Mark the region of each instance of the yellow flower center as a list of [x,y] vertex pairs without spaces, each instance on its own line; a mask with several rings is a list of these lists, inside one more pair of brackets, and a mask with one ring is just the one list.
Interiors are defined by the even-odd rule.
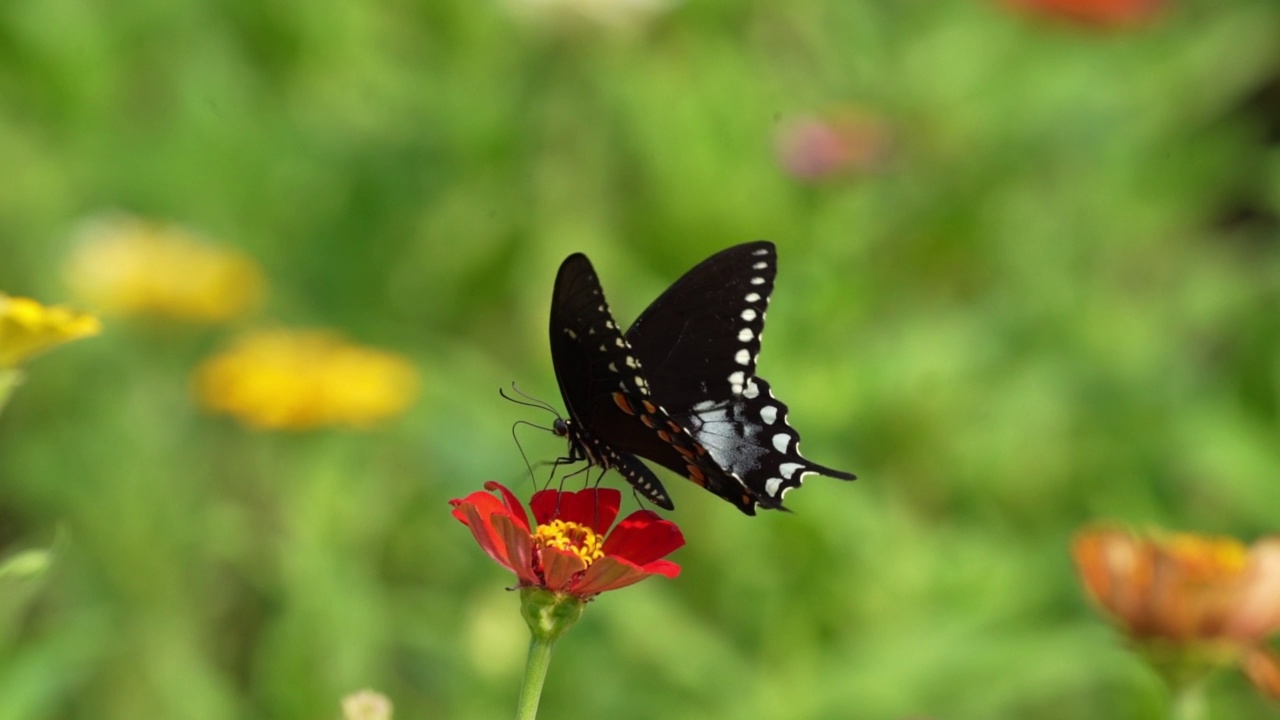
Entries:
[[1248,552],[1246,547],[1238,541],[1228,538],[1214,538],[1185,534],[1176,534],[1166,543],[1166,549],[1183,567],[1192,581],[1208,582],[1232,577],[1244,571],[1248,560]]
[[587,565],[603,557],[603,539],[590,527],[576,523],[553,519],[551,523],[538,526],[535,532],[535,539],[539,547],[550,547],[573,553]]

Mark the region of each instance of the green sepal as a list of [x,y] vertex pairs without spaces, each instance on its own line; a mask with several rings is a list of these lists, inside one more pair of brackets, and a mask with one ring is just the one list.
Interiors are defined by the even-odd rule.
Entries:
[[535,640],[548,643],[554,642],[570,628],[582,615],[586,605],[586,601],[570,594],[560,593],[537,587],[521,588],[521,612]]

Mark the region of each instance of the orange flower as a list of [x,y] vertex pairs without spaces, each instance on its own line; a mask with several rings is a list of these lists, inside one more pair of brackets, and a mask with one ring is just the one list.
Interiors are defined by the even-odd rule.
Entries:
[[1234,539],[1180,534],[1142,537],[1114,528],[1092,528],[1079,533],[1073,542],[1073,555],[1088,594],[1141,647],[1165,658],[1175,654],[1180,667],[1241,663],[1257,684],[1272,678],[1271,688],[1280,687],[1280,660],[1265,650],[1265,641],[1280,630],[1280,536],[1265,538],[1248,548]]
[[403,412],[416,396],[418,377],[410,362],[396,355],[343,342],[339,337],[327,331],[258,331],[241,337],[232,348],[204,362],[195,373],[195,390],[202,403],[210,409],[234,415],[247,424],[261,428],[307,429],[330,425],[362,426]]
[[69,286],[90,305],[106,313],[129,315],[153,315],[194,322],[221,322],[239,315],[253,307],[261,296],[264,282],[257,264],[242,252],[205,241],[181,226],[148,221],[124,215],[115,215],[88,221],[79,232],[80,242],[68,261],[65,273]]

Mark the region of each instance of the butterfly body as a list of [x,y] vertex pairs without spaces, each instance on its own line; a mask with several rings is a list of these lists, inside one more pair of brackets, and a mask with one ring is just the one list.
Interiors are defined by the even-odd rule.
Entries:
[[787,406],[774,398],[768,383],[755,374],[765,316],[776,273],[776,254],[772,243],[761,241],[732,247],[712,256],[685,274],[645,310],[624,335],[612,317],[593,267],[582,253],[569,256],[560,267],[553,294],[550,329],[553,365],[570,417],[556,424],[556,433],[569,439],[569,459],[619,471],[648,501],[670,510],[674,505],[658,478],[636,456],[666,467],[732,503],[746,514],[755,514],[755,508],[783,509],[782,496],[811,472],[851,480],[854,475],[812,463],[798,454],[799,435],[787,422]]

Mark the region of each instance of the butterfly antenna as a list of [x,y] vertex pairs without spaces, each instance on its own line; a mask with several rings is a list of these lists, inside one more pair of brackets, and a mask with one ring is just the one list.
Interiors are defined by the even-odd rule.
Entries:
[[514,422],[511,429],[512,437],[525,464],[529,474],[530,479],[536,483],[532,466],[529,461],[516,432],[516,428],[521,425],[527,425],[542,430],[550,430],[524,420]]
[[545,410],[560,418],[559,412],[550,404],[529,395],[520,390],[514,381],[511,383],[512,391],[522,399],[518,399],[506,394],[505,389],[499,388],[499,394],[505,399],[519,405]]

